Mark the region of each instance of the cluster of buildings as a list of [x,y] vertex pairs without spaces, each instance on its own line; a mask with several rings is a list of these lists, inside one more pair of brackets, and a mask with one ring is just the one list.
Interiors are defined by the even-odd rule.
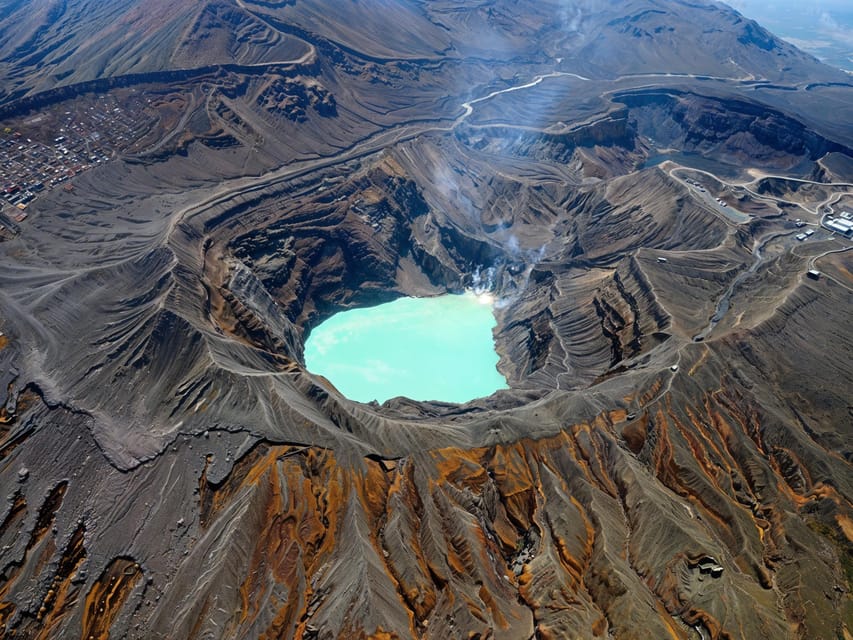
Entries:
[[149,130],[152,123],[146,118],[135,118],[109,97],[105,96],[86,106],[76,105],[75,111],[47,112],[30,118],[16,126],[0,124],[0,203],[5,202],[23,212],[42,190],[54,187],[85,170],[109,160],[115,151],[126,148]]
[[823,221],[823,226],[832,231],[840,234],[847,238],[853,238],[853,213],[844,210],[837,218],[830,215],[826,216]]

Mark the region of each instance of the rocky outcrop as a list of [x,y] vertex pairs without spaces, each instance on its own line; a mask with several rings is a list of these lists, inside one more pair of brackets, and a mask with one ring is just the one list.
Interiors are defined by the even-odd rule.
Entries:
[[275,115],[279,115],[293,121],[302,122],[307,121],[306,110],[310,108],[314,110],[322,116],[331,117],[337,114],[336,102],[333,96],[321,85],[308,84],[281,80],[277,80],[269,84],[267,88],[257,98],[257,104],[267,111]]

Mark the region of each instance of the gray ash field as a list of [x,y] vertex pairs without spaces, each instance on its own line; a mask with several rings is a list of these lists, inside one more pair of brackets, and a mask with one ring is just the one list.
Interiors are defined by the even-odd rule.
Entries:
[[[345,0],[113,1],[6,1],[0,21],[0,239],[0,378],[5,389],[0,423],[0,638],[495,638],[851,639],[853,572],[853,257],[845,213],[853,211],[853,82],[721,4],[677,0],[485,2]],[[461,291],[476,275],[488,274],[501,303],[494,337],[510,389],[461,405],[392,400],[382,405],[354,403],[304,369],[303,344],[310,329],[339,310],[415,295]]]

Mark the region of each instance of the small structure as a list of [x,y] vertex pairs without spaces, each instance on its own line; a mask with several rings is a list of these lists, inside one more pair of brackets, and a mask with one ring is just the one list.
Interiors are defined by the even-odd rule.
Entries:
[[677,372],[679,368],[679,364],[675,364],[670,366],[670,370],[674,372]]
[[714,578],[720,578],[724,570],[722,566],[716,564],[710,563],[704,563],[699,565],[700,573],[705,574],[710,574]]
[[699,560],[696,564],[691,566],[698,567],[700,574],[709,575],[714,578],[720,578],[724,570],[722,566],[718,564],[714,557],[706,556]]
[[667,258],[663,257],[658,257],[657,260],[657,262],[661,263],[665,263],[668,261]]
[[805,235],[809,237],[813,235],[815,232],[815,230],[813,229],[807,229],[809,230],[805,231]]
[[820,279],[821,272],[815,269],[812,269],[807,272],[807,276],[811,279],[816,281]]
[[795,236],[797,240],[802,242],[802,241],[806,240],[807,237],[805,233],[803,233]]

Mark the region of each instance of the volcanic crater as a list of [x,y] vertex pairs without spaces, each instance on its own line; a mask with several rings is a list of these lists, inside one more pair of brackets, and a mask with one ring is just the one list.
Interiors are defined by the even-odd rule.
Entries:
[[[849,241],[825,226],[853,199],[851,82],[722,4],[658,0],[623,2],[451,3],[195,1],[117,5],[71,0],[30,16],[15,2],[0,27],[16,37],[0,43],[1,113],[16,147],[54,140],[109,109],[110,147],[28,204],[26,218],[4,209],[0,298],[0,375],[6,395],[0,414],[0,477],[8,495],[0,510],[0,636],[170,638],[833,638],[850,636],[853,543],[851,262]],[[510,388],[461,405],[394,398],[380,405],[352,402],[303,367],[304,340],[313,327],[340,310],[485,286],[497,297],[495,341]],[[105,27],[120,16],[128,36]]]

